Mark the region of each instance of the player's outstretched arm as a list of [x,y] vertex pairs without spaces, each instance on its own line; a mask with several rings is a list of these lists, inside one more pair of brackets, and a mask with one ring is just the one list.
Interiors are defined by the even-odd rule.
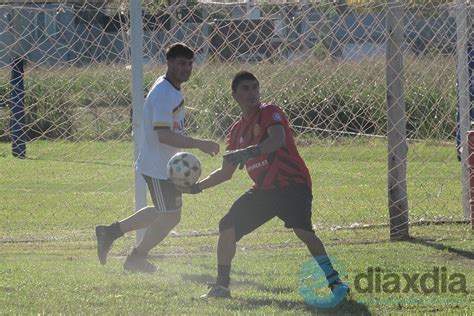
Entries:
[[217,169],[207,176],[207,177],[190,187],[184,188],[176,187],[183,193],[194,194],[202,192],[204,190],[215,186],[232,178],[233,173],[235,172],[236,166],[227,162],[224,160],[222,164],[221,168]]
[[222,183],[231,179],[235,171],[236,167],[232,164],[228,163],[227,161],[223,160],[221,168],[217,169],[210,174],[205,178],[199,181],[199,186],[202,190],[210,188],[218,185]]
[[220,148],[219,144],[213,141],[207,140],[202,140],[196,139],[198,142],[198,147],[196,147],[205,153],[206,153],[212,156],[214,156],[218,153]]
[[179,134],[174,132],[168,128],[162,128],[157,130],[158,136],[161,143],[178,148],[196,148],[212,156],[216,155],[219,151],[219,144],[213,141],[207,140],[202,140]]

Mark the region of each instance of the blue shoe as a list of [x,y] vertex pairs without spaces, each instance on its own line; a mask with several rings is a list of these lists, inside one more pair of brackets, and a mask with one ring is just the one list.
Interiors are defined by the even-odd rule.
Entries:
[[330,284],[329,287],[334,295],[337,296],[344,296],[349,295],[351,288],[349,284],[338,279]]

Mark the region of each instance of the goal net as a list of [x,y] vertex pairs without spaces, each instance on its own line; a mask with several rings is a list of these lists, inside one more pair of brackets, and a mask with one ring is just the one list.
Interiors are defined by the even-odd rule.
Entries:
[[[261,83],[263,100],[280,105],[286,113],[313,178],[315,225],[324,228],[362,227],[366,225],[386,225],[389,219],[387,208],[387,176],[386,41],[386,1],[311,1],[291,2],[269,1],[224,2],[185,0],[168,3],[144,1],[142,5],[144,94],[166,69],[164,52],[167,46],[178,41],[188,44],[196,50],[195,68],[191,79],[183,87],[189,112],[188,132],[193,135],[224,141],[232,122],[238,118],[239,111],[230,94],[230,81],[234,73],[243,69],[255,72]],[[25,217],[25,233],[40,225],[53,231],[57,227],[89,227],[94,224],[122,218],[134,211],[131,52],[130,12],[128,2],[92,0],[58,0],[10,1],[0,1],[0,155],[2,174],[0,186],[5,194],[2,211],[7,222],[19,220],[12,210],[19,207],[29,215]],[[455,1],[402,1],[404,16],[399,22],[404,30],[403,55],[403,74],[409,150],[407,188],[409,199],[410,221],[435,220],[463,221],[461,169],[456,152],[456,118],[459,94],[467,92],[457,90],[457,33]],[[191,212],[180,228],[183,232],[216,230],[219,218],[229,206],[229,201],[210,192],[204,197],[186,197],[188,203],[199,209],[216,209],[209,218],[200,220]],[[26,160],[11,159],[13,92],[17,86],[12,85],[15,66],[23,65],[24,92],[19,94],[24,107],[22,132],[26,142]],[[225,184],[227,194],[237,197],[250,182],[240,175],[233,184]],[[465,33],[472,48],[474,41],[472,25],[473,4],[464,4],[468,12]],[[218,158],[202,168],[204,174],[219,166]]]

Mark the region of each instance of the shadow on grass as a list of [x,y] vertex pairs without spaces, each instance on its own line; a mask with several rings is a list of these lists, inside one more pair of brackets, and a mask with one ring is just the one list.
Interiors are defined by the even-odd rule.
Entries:
[[[242,306],[249,310],[261,308],[263,306],[276,306],[283,311],[291,311],[300,310],[320,315],[371,315],[367,306],[359,302],[345,298],[336,307],[330,308],[317,308],[306,303],[302,300],[288,300],[273,298],[245,298],[239,297],[239,288],[250,288],[255,289],[261,292],[265,292],[275,294],[286,294],[295,292],[298,289],[291,287],[269,287],[257,282],[248,280],[240,281],[232,280],[232,288],[236,289],[233,293],[234,298],[231,300],[239,304],[230,304],[225,307],[237,311],[242,311]],[[207,274],[193,275],[195,274],[182,274],[182,280],[199,283],[206,285],[215,282],[215,276]]]
[[208,284],[215,283],[215,281],[216,277],[209,274],[201,274],[197,275],[191,274],[182,274],[181,276],[184,281],[191,282],[199,283],[207,285]]
[[411,238],[404,240],[411,243],[429,247],[433,248],[437,250],[447,251],[450,253],[455,254],[459,256],[464,257],[471,260],[474,260],[474,253],[473,251],[469,251],[456,248],[427,240],[414,237],[409,237]]
[[[289,287],[269,287],[257,282],[252,281],[248,280],[239,281],[232,279],[231,283],[231,287],[235,289],[236,288],[252,288],[264,292],[268,292],[276,294],[291,293],[295,292],[295,288]],[[210,284],[215,283],[217,277],[206,274],[196,275],[188,274],[183,274],[182,277],[183,281],[199,283],[207,285]]]
[[[277,306],[280,311],[292,311],[299,310],[311,313],[317,315],[369,315],[371,314],[367,306],[359,302],[345,298],[336,306],[332,308],[318,308],[307,304],[303,301],[299,300],[287,300],[267,298],[237,298],[234,299],[250,310],[260,308],[263,306]],[[236,306],[230,305],[226,308],[239,310],[242,306],[234,305]]]

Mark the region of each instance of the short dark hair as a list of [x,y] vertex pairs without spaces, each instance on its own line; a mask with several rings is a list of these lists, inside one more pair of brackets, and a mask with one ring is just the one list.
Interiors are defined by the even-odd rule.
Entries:
[[252,80],[257,81],[258,84],[259,82],[258,80],[251,72],[247,71],[240,71],[234,75],[231,85],[232,91],[235,92],[236,92],[239,85],[242,81],[248,80]]
[[174,59],[178,57],[182,57],[188,59],[193,59],[194,57],[194,51],[189,47],[183,43],[175,43],[168,47],[166,51],[166,58],[167,60]]

